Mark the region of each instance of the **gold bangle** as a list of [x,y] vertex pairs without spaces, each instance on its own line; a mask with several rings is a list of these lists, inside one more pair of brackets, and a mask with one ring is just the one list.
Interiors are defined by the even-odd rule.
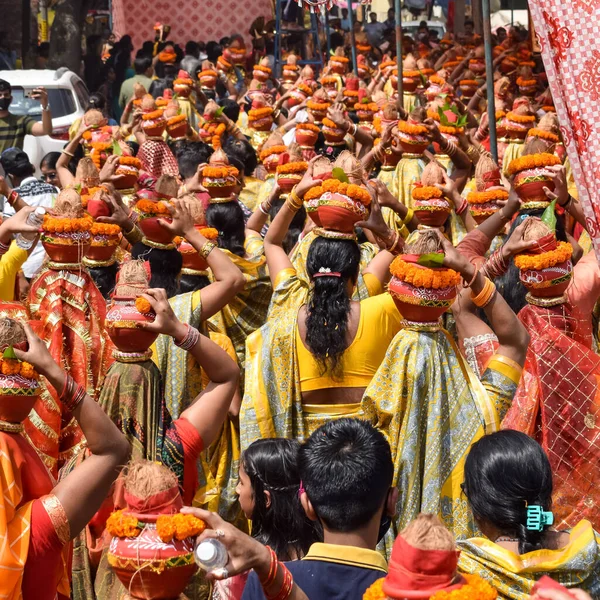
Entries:
[[405,217],[402,221],[402,225],[405,226],[409,224],[412,220],[414,216],[414,210],[410,208],[409,208]]
[[208,256],[216,246],[216,244],[210,241],[207,241],[201,248],[198,253],[200,255],[206,260]]
[[294,186],[289,195],[287,201],[286,199],[286,204],[291,208],[297,212],[303,205],[303,200],[297,195],[296,190],[296,186]]
[[72,153],[64,149],[60,151],[62,152],[61,153],[66,155],[70,157],[70,158],[74,158],[74,153]]

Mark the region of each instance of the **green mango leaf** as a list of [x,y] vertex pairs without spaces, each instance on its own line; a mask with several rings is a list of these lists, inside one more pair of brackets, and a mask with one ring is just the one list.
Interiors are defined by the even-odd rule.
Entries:
[[113,154],[118,156],[122,156],[123,153],[122,152],[121,146],[119,144],[116,140],[114,140],[112,146],[112,152]]
[[82,185],[80,184],[76,184],[74,187],[75,191],[79,194],[81,194],[82,189]]
[[224,110],[224,106],[220,107],[215,111],[215,117],[219,117],[223,114]]
[[440,117],[440,124],[444,126],[448,125],[447,124],[447,118],[445,114],[444,115],[444,110],[442,107],[438,107],[438,113]]
[[332,177],[343,183],[350,183],[348,177],[342,168],[338,167],[334,167],[332,171]]
[[8,359],[17,359],[17,357],[14,351],[12,344],[5,349],[3,354],[3,358]]
[[557,220],[555,210],[557,200],[555,198],[550,204],[544,211],[541,217],[541,221],[544,223],[554,232],[556,231],[556,226]]
[[417,264],[425,267],[432,268],[443,267],[444,253],[434,252],[436,253],[429,253],[421,255],[417,260]]
[[421,82],[424,87],[426,86],[428,81],[426,77],[425,77],[421,71],[419,71],[419,75],[421,80]]

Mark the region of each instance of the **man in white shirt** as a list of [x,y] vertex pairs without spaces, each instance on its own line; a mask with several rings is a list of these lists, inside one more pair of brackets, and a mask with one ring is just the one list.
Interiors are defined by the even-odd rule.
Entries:
[[[40,181],[34,177],[35,170],[26,153],[17,148],[8,148],[0,156],[0,162],[14,189],[29,206],[49,208],[53,206],[58,192],[57,188],[49,184]],[[21,268],[25,277],[28,281],[38,272],[46,256],[45,250],[39,242]],[[3,210],[3,218],[9,218],[15,214],[14,208],[6,203]]]

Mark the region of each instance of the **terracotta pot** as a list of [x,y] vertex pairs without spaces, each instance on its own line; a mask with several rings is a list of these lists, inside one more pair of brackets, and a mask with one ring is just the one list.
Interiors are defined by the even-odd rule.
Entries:
[[[147,239],[160,244],[168,244],[172,242],[175,236],[161,225],[159,222],[159,217],[148,217],[141,215],[138,221],[138,225]],[[170,222],[171,218],[160,217]]]
[[446,208],[437,205],[429,201],[415,201],[414,212],[421,224],[431,227],[439,227],[443,226],[451,212],[451,209],[448,203],[448,207]]
[[87,208],[87,212],[95,219],[101,217],[110,216],[111,212],[109,207],[106,202],[98,198],[91,197],[88,201]]
[[272,117],[267,117],[262,119],[249,122],[250,127],[257,131],[265,132],[269,132],[273,125],[273,121]]
[[[436,322],[442,315],[452,304],[457,294],[455,287],[441,289],[417,288],[394,277],[393,276],[389,284],[388,289],[397,308],[404,319],[415,322]],[[417,265],[418,268],[425,268]]]
[[483,60],[471,60],[469,63],[469,68],[473,73],[477,75],[484,74],[486,70],[485,61]]
[[477,86],[471,85],[461,85],[459,86],[463,96],[466,98],[472,98],[475,94],[477,90]]
[[191,86],[186,84],[174,84],[173,87],[173,91],[179,96],[185,98],[189,97],[191,92]]
[[291,108],[300,104],[308,98],[305,93],[298,89],[293,89],[295,90],[290,91],[290,95],[288,99],[288,107]]
[[277,175],[277,182],[281,190],[285,193],[290,192],[295,185],[299,183],[302,178],[303,173],[291,173],[289,174],[285,174]]
[[263,161],[263,165],[269,173],[274,173],[279,163],[279,159],[280,155],[279,153],[274,153],[267,156]]
[[327,116],[327,112],[326,110],[322,110],[308,109],[308,110],[313,117],[316,122],[319,123]]
[[106,261],[110,259],[114,253],[119,242],[119,235],[101,235],[99,236],[93,236],[91,245],[87,251],[85,257],[95,261]]
[[187,269],[191,269],[199,271],[204,271],[208,269],[208,264],[206,261],[187,240],[183,239],[182,243],[179,245],[178,249],[182,256],[182,268]]
[[21,423],[29,414],[42,390],[37,381],[24,378],[19,375],[8,375],[0,374],[0,420],[12,423]]
[[481,209],[480,205],[474,205],[470,207],[470,211],[473,218],[478,225],[482,223],[493,214],[499,210],[500,206],[495,206],[495,208]]
[[202,88],[214,89],[216,85],[217,79],[216,77],[211,75],[209,76],[204,75],[206,76],[201,76],[199,79]]
[[282,75],[284,81],[293,83],[297,80],[298,76],[297,70],[295,69],[286,68],[284,65]]
[[398,141],[403,151],[410,154],[423,154],[425,150],[429,147],[430,142],[428,138],[424,136],[417,136],[407,135],[399,131],[398,136]]
[[318,137],[318,133],[312,131],[300,129],[296,129],[295,136],[296,141],[299,145],[304,146],[313,146],[316,144]]
[[341,129],[335,128],[331,128],[323,125],[322,132],[325,138],[326,142],[333,143],[333,144],[343,142],[345,138],[346,133]]
[[346,64],[335,61],[331,61],[331,70],[332,72],[337,74],[344,75],[346,72]]
[[363,122],[372,122],[374,117],[374,115],[372,111],[367,111],[357,110],[357,115],[360,121]]
[[307,212],[313,221],[319,226],[329,230],[345,233],[352,233],[356,222],[368,219],[369,210],[359,202],[354,201],[346,196],[335,193],[325,192],[317,202],[307,204]]
[[414,93],[418,87],[420,81],[416,78],[408,77],[403,77],[403,91],[409,93]]
[[503,59],[499,66],[500,70],[503,74],[507,74],[511,73],[516,69],[517,65],[512,61],[505,58],[506,59]]
[[206,189],[211,198],[226,198],[231,196],[235,188],[235,183],[229,183],[222,185],[217,185],[208,183],[204,177],[203,181],[203,185]]
[[143,353],[152,345],[158,336],[157,333],[144,330],[139,327],[139,323],[152,322],[155,317],[154,313],[147,315],[139,313],[135,305],[135,298],[114,296],[108,309],[105,323],[107,332],[116,347],[123,352],[135,352]]
[[163,119],[153,121],[142,121],[142,127],[144,132],[147,136],[154,137],[160,137],[164,133],[166,126],[166,121]]
[[46,252],[52,261],[60,263],[79,263],[89,250],[91,237],[88,233],[87,239],[83,239],[67,244],[54,243],[51,239],[59,239],[53,236],[51,237],[44,234],[42,243]]
[[264,83],[268,81],[270,76],[269,74],[263,71],[258,69],[254,69],[253,72],[253,78],[262,83]]
[[134,169],[130,167],[126,169],[122,166],[118,167],[116,173],[118,177],[114,180],[114,184],[117,189],[129,189],[134,187],[138,181],[139,173],[139,169]]
[[553,192],[555,186],[553,181],[549,176],[547,171],[542,168],[536,168],[522,171],[517,174],[514,179],[513,185],[520,199],[526,202],[540,201],[549,202],[548,198],[543,190],[544,186]]
[[167,125],[167,130],[170,137],[174,139],[185,138],[187,134],[188,126],[187,120],[185,120],[174,124],[171,126]]
[[560,296],[565,292],[570,283],[573,268],[571,260],[567,260],[554,266],[539,271],[533,270],[525,270],[520,272],[520,279],[524,286],[528,289],[532,296],[544,298]]
[[180,541],[176,539],[168,543],[162,542],[156,530],[156,515],[137,514],[138,522],[146,524],[144,528],[136,538],[121,538],[113,537],[110,543],[108,553],[108,562],[132,599],[155,600],[171,600],[179,597],[197,569],[193,556],[195,539],[189,538]]

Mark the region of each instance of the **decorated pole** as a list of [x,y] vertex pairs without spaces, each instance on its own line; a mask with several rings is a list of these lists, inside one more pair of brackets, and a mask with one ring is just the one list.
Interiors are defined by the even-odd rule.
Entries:
[[497,136],[496,127],[496,116],[494,90],[494,77],[491,38],[490,5],[490,0],[482,0],[483,25],[486,71],[487,99],[488,118],[489,124],[490,150],[495,161],[498,162]]
[[397,80],[398,106],[403,108],[403,73],[402,50],[402,27],[401,4],[400,0],[394,0],[395,14],[395,27],[397,63]]
[[355,42],[354,29],[354,21],[352,9],[352,0],[348,0],[348,16],[350,31],[351,42],[352,64],[352,69],[355,75],[359,74],[358,73],[357,68],[357,58]]

